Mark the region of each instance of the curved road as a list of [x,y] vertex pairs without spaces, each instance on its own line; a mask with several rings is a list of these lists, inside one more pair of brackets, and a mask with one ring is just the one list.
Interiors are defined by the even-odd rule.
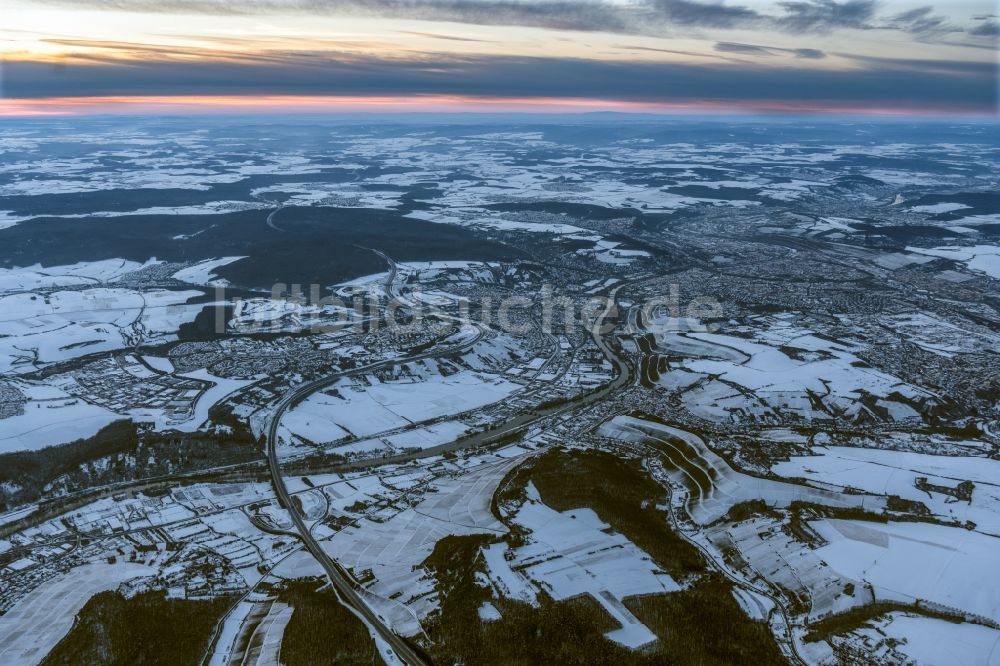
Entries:
[[786,632],[785,643],[790,651],[786,655],[801,666],[805,666],[808,662],[800,654],[796,643],[791,621],[791,614],[779,596],[767,590],[759,588],[748,581],[730,571],[725,565],[720,563],[708,549],[688,534],[679,524],[674,513],[672,502],[673,489],[669,483],[661,483],[666,492],[668,509],[665,513],[674,532],[698,550],[710,566],[721,574],[736,586],[769,599],[773,604],[774,611],[780,615]]
[[[320,563],[344,605],[376,632],[382,640],[391,646],[396,656],[403,662],[413,666],[429,662],[386,625],[384,620],[369,607],[357,592],[350,576],[343,567],[324,551],[293,504],[282,475],[277,451],[278,431],[282,415],[297,401],[346,377],[374,371],[380,368],[451,353],[473,346],[484,334],[481,328],[478,337],[447,350],[435,349],[411,357],[390,359],[363,367],[337,373],[303,385],[286,395],[273,409],[266,429],[268,463],[276,493],[290,514],[299,537],[313,557]],[[615,309],[616,289],[611,292],[606,309],[596,317],[591,332],[596,344],[617,370],[616,378],[605,387],[585,396],[582,400],[563,405],[525,423],[521,423],[489,433],[488,439],[503,437],[506,433],[515,432],[542,419],[594,401],[631,382],[630,367],[605,340],[601,328],[605,320]],[[391,291],[396,273],[395,263],[381,252],[375,251],[390,263],[390,274],[387,286]]]
[[266,220],[266,225],[270,228],[276,231],[282,232],[286,232],[286,230],[280,227],[274,222],[274,218],[276,214],[285,208],[287,204],[279,204],[278,207],[269,214]]
[[297,401],[346,377],[373,372],[381,368],[457,352],[470,347],[480,340],[484,332],[480,329],[479,336],[448,349],[435,349],[409,357],[392,359],[337,373],[303,385],[285,395],[272,411],[266,431],[268,464],[276,494],[290,515],[299,537],[308,550],[324,569],[330,581],[344,605],[376,632],[383,641],[391,646],[395,654],[403,663],[413,666],[429,663],[403,639],[386,626],[385,621],[368,606],[356,591],[351,578],[344,568],[324,551],[293,504],[282,475],[277,451],[278,431],[282,415]]
[[287,508],[300,538],[310,553],[323,568],[342,603],[367,625],[376,632],[385,643],[389,644],[400,661],[410,666],[430,664],[420,655],[402,638],[390,630],[384,622],[365,602],[356,591],[350,577],[343,567],[326,553],[315,538],[292,502],[281,474],[274,439],[277,429],[278,419],[272,423],[268,452],[269,463],[276,492],[281,501]]

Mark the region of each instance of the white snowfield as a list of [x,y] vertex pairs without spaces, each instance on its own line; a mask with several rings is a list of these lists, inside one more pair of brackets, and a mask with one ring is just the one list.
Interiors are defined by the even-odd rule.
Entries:
[[825,489],[752,476],[736,471],[722,458],[713,452],[700,437],[681,429],[628,416],[618,416],[600,426],[599,435],[622,440],[650,444],[659,449],[672,451],[671,457],[683,464],[663,470],[668,479],[677,485],[689,489],[686,501],[687,512],[697,524],[706,525],[720,519],[737,503],[761,499],[771,506],[782,508],[789,506],[793,501],[804,501],[838,507],[861,507],[880,512],[885,505],[885,498],[870,495],[846,494]]
[[142,263],[121,259],[109,259],[104,261],[82,262],[70,265],[44,267],[39,264],[22,268],[0,269],[0,294],[7,292],[20,292],[63,287],[95,285],[112,281],[125,275],[159,263],[154,259]]
[[959,203],[944,203],[926,205],[914,206],[909,209],[915,212],[920,212],[932,214],[936,214],[947,213],[971,208],[970,206]]
[[93,595],[103,591],[114,590],[124,581],[156,574],[155,569],[141,564],[129,563],[106,564],[98,563],[78,567],[43,584],[31,592],[0,618],[0,663],[21,666],[30,666],[41,662],[72,627],[76,615]]
[[[483,282],[492,283],[497,280],[493,270],[499,267],[499,263],[463,260],[438,260],[440,261],[400,262],[396,264],[398,281],[420,283],[432,281],[446,276],[458,282]],[[349,287],[366,287],[383,292],[384,283],[388,276],[389,272],[381,272],[353,278],[334,286],[338,288]]]
[[20,223],[27,222],[39,217],[52,218],[85,220],[91,218],[110,218],[131,216],[158,215],[211,215],[231,213],[240,211],[266,208],[269,205],[261,202],[239,201],[215,201],[199,204],[176,206],[154,206],[125,211],[97,211],[85,213],[65,214],[52,214],[34,215],[4,218],[0,217],[0,229]]
[[535,602],[537,589],[544,590],[558,601],[589,594],[622,626],[605,634],[608,639],[635,650],[654,641],[658,638],[626,608],[621,600],[636,595],[669,593],[680,590],[680,586],[656,565],[646,553],[622,535],[614,532],[590,508],[558,512],[545,505],[533,484],[528,483],[527,500],[510,518],[531,532],[528,543],[512,551],[512,559],[508,561],[504,544],[494,544],[484,551],[491,581],[499,594],[523,601]]
[[191,298],[200,296],[202,292],[189,290],[177,291],[161,289],[142,292],[120,288],[96,287],[72,291],[57,291],[46,294],[25,292],[0,296],[0,373],[11,374],[30,372],[42,365],[68,360],[81,355],[122,349],[138,341],[163,342],[173,340],[180,325],[193,320],[205,305],[186,305]]
[[[248,621],[257,604],[251,599],[243,599],[225,616],[220,632],[216,638],[212,653],[209,659],[209,666],[227,666],[238,648],[235,644],[240,635],[243,624]],[[237,659],[240,655],[235,655]]]
[[841,575],[871,583],[877,599],[907,601],[924,600],[1000,622],[1000,569],[997,565],[997,554],[1000,550],[1000,540],[974,531],[925,523],[891,522],[885,524],[853,520],[826,519],[809,523],[828,543],[816,549],[815,554]]
[[[490,506],[496,486],[508,471],[523,461],[524,451],[515,447],[507,450],[506,457],[481,461],[453,476],[444,476],[430,482],[436,492],[428,492],[413,508],[403,504],[362,518],[321,542],[324,549],[340,563],[352,569],[356,576],[369,569],[374,579],[365,585],[369,601],[391,624],[394,630],[405,635],[417,635],[421,630],[419,621],[437,607],[433,578],[420,566],[432,552],[438,541],[449,535],[504,534],[507,528],[493,516]],[[325,489],[335,507],[362,499],[365,495],[344,495],[351,490],[338,483]],[[381,482],[399,489],[422,480],[405,476],[384,478]],[[368,477],[367,488],[372,492],[386,492],[376,479]],[[361,486],[365,479],[350,479],[349,486]],[[342,508],[331,512],[335,515],[341,514]]]
[[[188,303],[204,291],[189,289],[134,289],[127,287],[130,274],[163,264],[153,258],[143,262],[112,259],[49,267],[37,265],[26,268],[0,269],[0,374],[14,377],[85,356],[115,351],[142,344],[158,344],[175,340],[180,326],[193,320],[206,305]],[[190,417],[181,421],[159,408],[140,408],[104,403],[106,408],[85,402],[88,397],[68,374],[44,384],[37,382],[15,382],[25,401],[6,418],[0,418],[0,452],[37,449],[89,437],[114,420],[132,418],[155,423],[157,427],[193,431],[207,420],[208,409],[217,401],[250,383],[215,378],[203,372],[187,375],[207,382]],[[174,272],[174,279],[200,285],[212,285],[216,270],[243,257],[225,257],[200,262]],[[171,375],[174,369],[167,359],[152,359],[153,368]],[[135,377],[152,378],[154,373],[136,363],[130,371],[147,373]]]
[[[440,212],[428,211],[415,211],[407,213],[407,217],[435,223],[470,227],[495,229],[507,231],[518,231],[532,233],[546,233],[573,236],[580,235],[587,236],[592,235],[586,229],[568,224],[554,223],[535,223],[506,220],[500,217],[485,217],[486,210],[470,209],[464,215],[448,215]],[[477,213],[484,214],[476,217]]]
[[[269,298],[241,298],[234,301],[233,316],[227,323],[228,330],[238,333],[271,332],[299,332],[305,329],[325,327],[332,330],[359,323],[372,318],[351,308],[335,303],[320,304],[300,303],[289,300]],[[223,287],[225,281],[213,280],[212,284]]]
[[218,279],[215,273],[217,269],[230,264],[248,258],[245,256],[229,256],[216,259],[206,260],[180,270],[172,275],[176,279],[191,284],[208,286],[225,285],[226,281]]
[[[772,467],[772,471],[780,476],[804,478],[845,487],[851,487],[874,493],[898,496],[905,499],[922,502],[936,515],[946,520],[973,521],[978,531],[1000,537],[1000,461],[989,458],[975,457],[940,456],[880,449],[830,447],[816,449],[816,455],[793,457]],[[919,478],[934,486],[953,489],[962,481],[972,481],[975,485],[970,502],[958,501],[951,495],[936,491],[922,490],[916,486]]]
[[[597,206],[611,209],[634,208],[657,212],[668,212],[698,204],[737,208],[756,206],[759,202],[748,200],[727,200],[708,197],[695,197],[678,194],[636,183],[626,183],[589,172],[586,180],[573,183],[551,183],[551,164],[563,164],[569,169],[579,166],[600,166],[599,162],[583,162],[574,157],[550,160],[545,170],[512,168],[509,164],[497,165],[496,173],[486,173],[475,183],[465,180],[440,181],[443,195],[435,198],[435,204],[449,211],[466,209],[463,213],[477,215],[483,223],[490,225],[519,224],[505,219],[504,213],[481,208],[485,205],[504,202],[545,200]],[[653,154],[628,156],[629,150],[622,147],[620,155],[613,155],[632,164],[645,158],[656,160]],[[493,166],[478,164],[474,167],[481,171]],[[490,156],[482,155],[480,159],[490,160]],[[607,166],[613,165],[614,161],[604,161]],[[669,149],[658,152],[664,155]]]
[[[188,304],[191,299],[202,295],[203,291],[160,289],[139,290],[126,287],[129,274],[162,264],[153,257],[143,263],[118,258],[58,266],[0,269],[0,374],[26,373],[49,364],[65,361],[84,355],[120,349],[139,343],[155,344],[174,340],[180,326],[193,320],[206,304]],[[215,270],[245,257],[233,256],[202,261],[178,270],[173,275],[173,279],[199,286],[219,286],[226,281],[218,281]]]
[[30,219],[30,216],[15,215],[13,211],[5,210],[0,210],[0,230],[12,227],[19,223]]
[[[920,415],[906,401],[918,404],[933,399],[933,395],[884,372],[866,366],[847,346],[817,336],[811,331],[797,328],[777,320],[767,331],[755,330],[757,340],[751,341],[741,337],[711,333],[667,334],[664,338],[665,349],[696,350],[704,358],[684,359],[672,365],[673,369],[661,376],[660,383],[672,391],[678,391],[685,406],[695,414],[707,420],[720,422],[767,421],[777,413],[796,414],[805,420],[829,418],[832,413],[847,420],[867,416],[881,420],[918,419]],[[876,415],[858,399],[867,394],[874,396],[877,408],[883,412]],[[795,358],[781,350],[779,346],[796,349]]]
[[1000,353],[1000,335],[992,332],[960,327],[932,314],[919,312],[890,315],[880,319],[884,324],[903,337],[925,350],[944,357],[952,357],[960,353],[977,353],[983,350],[991,350],[995,353]]
[[989,627],[967,623],[957,624],[943,620],[897,612],[869,622],[863,627],[852,632],[851,636],[860,640],[873,659],[882,657],[888,663],[912,663],[924,666],[1000,666],[1000,631]]
[[80,439],[91,437],[104,427],[117,420],[122,420],[126,417],[72,396],[53,386],[13,380],[13,385],[27,398],[22,414],[0,420],[0,453],[40,449],[49,446],[64,444]]
[[257,599],[260,595],[251,595],[251,598],[241,602],[226,616],[212,653],[208,660],[208,666],[227,666],[234,663],[250,666],[276,666],[280,663],[280,647],[284,631],[290,621],[294,608],[286,604],[267,598]]
[[953,246],[928,249],[924,248],[909,247],[906,249],[910,252],[943,258],[962,263],[970,270],[983,273],[995,279],[1000,279],[1000,245],[977,245],[973,246]]
[[[282,425],[291,435],[301,437],[318,444],[329,443],[348,436],[360,438],[430,420],[463,412],[503,400],[523,387],[503,378],[471,371],[462,371],[446,377],[434,374],[404,381],[383,382],[369,376],[370,386],[359,382],[356,378],[344,379],[329,389],[313,394],[282,417]],[[400,436],[398,446],[418,445],[426,441],[438,443],[436,431],[430,431],[428,437]],[[457,430],[447,429],[448,437]]]
[[737,551],[748,564],[750,569],[768,581],[792,592],[800,598],[809,600],[807,619],[812,621],[859,606],[873,603],[875,598],[862,581],[845,576],[825,565],[815,551],[793,537],[779,520],[765,516],[734,523],[721,522],[706,528],[704,535],[716,552]]
[[[503,218],[502,214],[482,208],[449,208],[429,211],[414,211],[406,214],[407,217],[435,223],[483,229],[559,235],[570,239],[589,242],[593,244],[590,248],[582,248],[576,251],[577,255],[590,257],[604,264],[628,265],[638,258],[649,258],[649,253],[643,250],[632,250],[620,247],[621,243],[607,240],[602,236],[581,227],[559,222],[527,222]],[[691,199],[690,202],[695,203],[699,200]]]
[[208,169],[186,168],[155,168],[150,170],[134,169],[109,171],[105,170],[89,171],[86,179],[24,179],[0,186],[0,197],[28,195],[60,194],[142,188],[157,189],[188,189],[206,191],[214,184],[238,182],[243,179],[243,175],[232,173],[217,173]]
[[366,189],[354,183],[306,182],[286,182],[264,187],[256,188],[251,191],[252,196],[267,195],[265,199],[272,199],[279,195],[284,206],[314,206],[358,208],[390,210],[400,207],[403,191],[386,189],[382,190]]

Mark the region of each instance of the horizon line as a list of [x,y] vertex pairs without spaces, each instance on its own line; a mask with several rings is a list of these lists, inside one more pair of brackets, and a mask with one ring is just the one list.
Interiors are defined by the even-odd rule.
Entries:
[[27,98],[0,98],[0,118],[22,118],[125,115],[265,115],[321,113],[350,115],[377,112],[388,114],[433,114],[452,113],[472,115],[495,113],[515,114],[580,115],[607,113],[659,115],[665,117],[698,114],[715,116],[736,115],[780,116],[802,115],[935,118],[961,116],[969,119],[1000,120],[1000,109],[986,110],[979,106],[944,105],[933,107],[886,106],[834,100],[824,103],[809,103],[763,100],[730,101],[710,100],[628,100],[581,97],[503,97],[427,94],[364,96],[359,95],[160,95],[74,96]]

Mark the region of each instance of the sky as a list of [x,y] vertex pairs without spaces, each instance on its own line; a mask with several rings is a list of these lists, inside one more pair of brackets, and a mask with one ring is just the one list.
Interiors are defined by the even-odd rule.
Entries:
[[389,111],[626,111],[696,113],[850,113],[996,116],[998,108],[998,8],[995,0],[598,0],[4,0],[0,32],[0,116],[132,112]]

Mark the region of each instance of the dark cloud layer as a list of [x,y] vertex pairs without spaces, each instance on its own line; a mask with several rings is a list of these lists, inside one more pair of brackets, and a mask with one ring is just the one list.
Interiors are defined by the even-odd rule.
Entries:
[[803,0],[799,1],[784,1],[777,3],[786,13],[778,22],[791,31],[806,32],[821,32],[845,28],[864,29],[870,26],[876,14],[876,3],[872,0]]
[[959,29],[951,24],[941,16],[934,14],[934,9],[930,5],[899,13],[890,19],[889,24],[893,28],[924,37],[930,37],[943,35],[959,31]]
[[809,48],[787,48],[768,46],[763,46],[730,42],[717,42],[714,50],[721,52],[763,57],[771,57],[786,54],[790,54],[797,58],[812,59],[822,59],[827,56],[822,50]]
[[[953,25],[930,5],[891,14],[877,0],[778,0],[766,6],[739,0],[485,0],[46,0],[52,3],[117,10],[255,15],[278,11],[314,15],[352,15],[659,36],[713,34],[709,31],[736,27],[760,38],[715,42],[715,54],[698,54],[672,49],[667,38],[661,49],[645,45],[626,48],[709,57],[711,65],[502,56],[450,56],[431,53],[389,58],[356,54],[361,49],[376,53],[394,50],[391,44],[327,43],[310,40],[303,51],[280,51],[283,41],[256,50],[253,44],[234,43],[232,54],[186,48],[123,43],[59,42],[64,46],[79,47],[62,66],[12,61],[5,64],[3,94],[13,97],[152,95],[393,95],[450,94],[495,97],[579,97],[652,102],[775,103],[911,109],[950,108],[995,112],[997,105],[997,65],[993,62],[896,60],[836,54],[853,60],[854,68],[837,71],[811,63],[828,57],[820,48],[792,48],[770,45],[778,30],[796,34],[821,34],[841,30],[894,31],[911,35],[916,40],[994,48],[998,30],[995,15],[977,17],[968,28]],[[468,40],[450,30],[412,33],[447,40]],[[797,67],[773,65],[780,59],[799,59]]]
[[763,17],[756,11],[746,7],[716,3],[707,3],[688,0],[652,0],[651,4],[654,11],[673,25],[726,28],[760,22]]
[[292,54],[269,56],[256,61],[207,61],[194,67],[169,61],[79,63],[59,66],[28,62],[8,62],[5,71],[5,94],[12,97],[35,98],[65,96],[286,94],[291,95],[387,95],[446,94],[510,98],[526,97],[589,98],[651,102],[710,102],[735,104],[765,102],[863,108],[888,107],[904,109],[951,108],[989,112],[997,107],[996,66],[986,63],[937,62],[871,59],[858,61],[859,69],[842,71],[802,68],[780,70],[753,66],[670,64],[641,62],[511,57],[458,57],[429,55],[419,61],[385,60],[373,57],[330,58],[329,54]]
[[970,34],[978,36],[995,38],[1000,36],[1000,24],[996,20],[984,22],[969,30]]

